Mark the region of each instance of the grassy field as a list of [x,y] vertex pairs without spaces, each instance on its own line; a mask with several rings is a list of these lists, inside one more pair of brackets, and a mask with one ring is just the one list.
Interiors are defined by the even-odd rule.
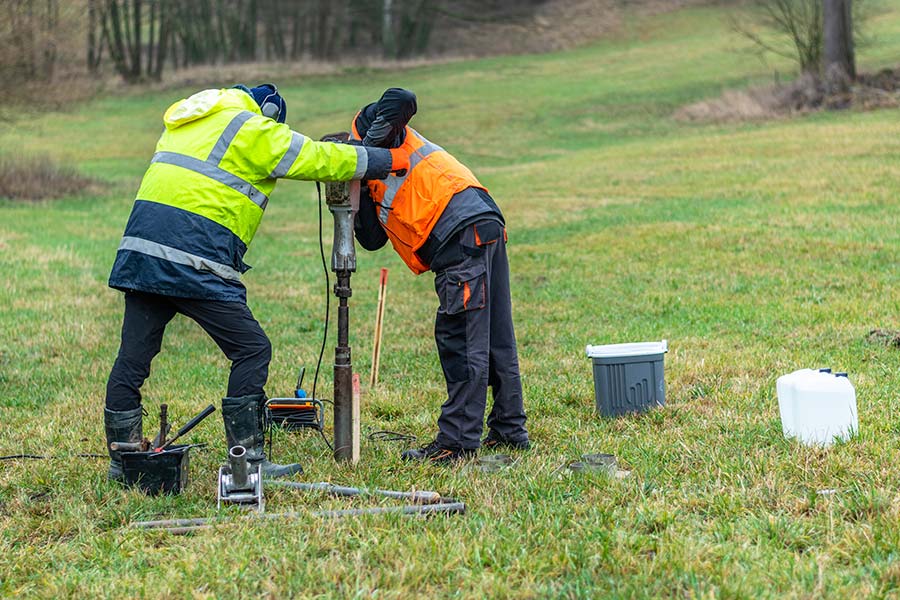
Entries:
[[[312,137],[345,127],[356,110],[391,85],[409,86],[420,95],[416,128],[466,161],[491,190],[507,216],[515,317],[533,450],[500,475],[399,463],[400,444],[364,440],[362,464],[336,467],[321,439],[311,435],[275,437],[275,458],[301,460],[308,481],[436,490],[467,502],[467,515],[425,520],[386,516],[327,521],[313,518],[219,528],[184,538],[125,529],[132,520],[215,515],[215,473],[225,451],[219,414],[201,425],[191,439],[210,443],[192,456],[190,489],[179,497],[151,498],[107,484],[105,460],[64,457],[102,451],[104,383],[116,352],[123,302],[105,283],[137,184],[153,150],[165,106],[193,90],[106,98],[67,112],[22,121],[0,132],[2,151],[55,158],[109,183],[105,194],[46,203],[0,203],[0,454],[49,454],[59,459],[0,462],[0,596],[51,597],[489,597],[899,597],[900,588],[900,354],[865,339],[873,327],[900,329],[900,143],[897,111],[822,114],[764,124],[716,126],[678,123],[669,116],[681,105],[769,79],[788,64],[763,65],[739,48],[720,11],[695,9],[632,23],[622,38],[566,53],[465,62],[396,72],[361,72],[278,83],[289,102],[289,124]],[[380,386],[363,391],[363,432],[389,428],[430,439],[444,391],[431,330],[436,302],[429,275],[414,278],[391,251],[360,254],[351,307],[354,366],[368,379],[379,267],[391,268]],[[315,188],[309,183],[281,182],[247,260],[255,267],[246,277],[251,307],[274,343],[268,395],[290,394],[298,365],[314,366],[322,329],[325,290],[318,257]],[[782,438],[774,387],[778,374],[819,365],[849,372],[858,394],[860,432],[855,439],[827,450],[810,449]],[[668,338],[666,407],[641,416],[607,420],[595,415],[591,368],[584,345]],[[180,317],[172,323],[144,393],[151,414],[164,401],[179,424],[224,393],[228,364],[198,326]],[[894,8],[871,22],[877,44],[860,57],[864,70],[897,63],[900,55],[900,10]],[[633,473],[620,481],[558,469],[586,452],[613,452]],[[269,489],[268,511],[386,505]],[[320,389],[330,397],[330,340]]]

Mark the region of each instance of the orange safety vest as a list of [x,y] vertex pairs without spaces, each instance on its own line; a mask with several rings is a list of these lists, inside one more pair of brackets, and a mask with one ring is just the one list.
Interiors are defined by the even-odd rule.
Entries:
[[[421,274],[429,269],[415,253],[424,244],[453,195],[469,187],[484,188],[469,169],[438,145],[434,144],[410,127],[405,126],[405,142],[399,147],[410,154],[410,167],[404,176],[389,175],[385,180],[370,180],[367,186],[378,211],[379,219],[395,250],[414,273]],[[352,132],[355,139],[361,139],[354,118]]]

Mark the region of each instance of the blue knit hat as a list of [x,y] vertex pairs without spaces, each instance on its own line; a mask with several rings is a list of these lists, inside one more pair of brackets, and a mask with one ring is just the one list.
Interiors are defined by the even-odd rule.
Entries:
[[241,89],[251,95],[259,106],[263,115],[271,118],[275,120],[279,123],[284,123],[286,118],[287,108],[286,103],[278,92],[277,87],[273,84],[263,84],[259,86],[251,88],[241,85],[234,86],[236,88]]

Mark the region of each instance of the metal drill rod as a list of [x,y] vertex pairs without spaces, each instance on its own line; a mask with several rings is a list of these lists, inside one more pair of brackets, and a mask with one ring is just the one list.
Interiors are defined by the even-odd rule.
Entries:
[[358,181],[354,187],[348,182],[334,182],[326,184],[326,203],[334,219],[334,236],[332,248],[332,269],[336,274],[337,281],[334,287],[334,292],[339,301],[338,311],[337,342],[334,365],[334,458],[339,461],[352,461],[353,438],[352,419],[352,366],[351,349],[349,345],[349,309],[348,300],[352,294],[350,282],[351,275],[356,269],[356,260],[353,227],[353,192],[358,193]]
[[465,514],[466,507],[464,502],[445,502],[436,504],[403,506],[397,507],[380,507],[302,512],[272,513],[252,514],[239,519],[205,518],[162,520],[133,522],[128,526],[133,529],[156,529],[175,534],[189,533],[193,531],[207,529],[218,524],[224,525],[254,519],[261,520],[294,519],[306,517],[337,518],[366,515],[394,514],[411,515],[450,514]]
[[169,431],[169,426],[167,416],[167,411],[168,407],[166,403],[160,405],[160,428],[158,436],[153,445],[155,447],[161,447],[165,445],[167,436]]
[[113,442],[109,444],[109,448],[114,451],[135,452],[145,452],[149,450],[150,446],[149,442],[145,442]]
[[338,341],[335,349],[333,414],[334,422],[334,459],[346,461],[352,459],[352,368],[351,349],[349,345],[349,309],[347,296],[341,295],[344,288],[349,293],[349,272],[339,272],[336,292],[339,296],[338,319]]
[[400,491],[339,486],[327,482],[309,483],[274,480],[265,480],[267,485],[272,485],[308,491],[320,491],[339,496],[379,495],[389,498],[407,500],[417,504],[433,504],[441,502],[442,498],[437,492],[429,491],[418,491],[404,492]]

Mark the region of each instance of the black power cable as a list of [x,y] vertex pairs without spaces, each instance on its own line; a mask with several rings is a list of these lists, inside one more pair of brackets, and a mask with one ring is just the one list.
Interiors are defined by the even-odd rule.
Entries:
[[[323,220],[322,195],[321,183],[317,181],[316,186],[318,198],[318,232],[321,261],[325,280],[325,292],[326,305],[322,341],[316,365],[312,389],[312,400],[322,401],[334,404],[329,400],[318,400],[317,395],[317,383],[327,341],[330,316],[330,295],[331,289],[330,278],[324,251]],[[316,427],[323,440],[333,453],[333,447],[326,437],[322,428]],[[268,447],[270,461],[272,458],[272,431],[269,427]],[[302,398],[297,401],[302,402]]]
[[[317,181],[316,184],[318,199],[319,231],[319,239],[320,253],[326,285],[326,307],[322,343],[317,362],[312,391],[312,398],[317,399],[316,391],[320,368],[327,340],[328,330],[328,326],[330,319],[330,278],[324,252],[323,231],[323,220],[322,197],[321,183]],[[334,448],[325,435],[323,430],[319,428],[319,433],[329,449],[333,452]]]
[[328,328],[330,317],[330,278],[324,252],[323,231],[323,221],[322,198],[321,183],[317,181],[316,185],[318,196],[318,206],[319,226],[318,230],[319,238],[320,253],[326,286],[325,291],[326,305],[323,336],[322,343],[318,357],[312,390],[312,398],[317,399],[316,391],[320,368],[325,348],[327,342]]

